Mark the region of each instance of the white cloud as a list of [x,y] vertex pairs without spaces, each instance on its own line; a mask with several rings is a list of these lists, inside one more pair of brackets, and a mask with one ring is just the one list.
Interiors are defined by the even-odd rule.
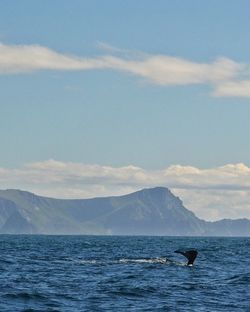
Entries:
[[[87,58],[64,54],[39,45],[10,45],[0,44],[0,74],[25,73],[42,70],[84,71],[97,69],[102,70],[113,70],[125,72],[142,78],[152,83],[164,86],[179,85],[202,84],[208,84],[215,88],[214,95],[219,96],[249,96],[249,81],[241,81],[235,82],[233,81],[243,75],[247,66],[224,57],[216,59],[210,63],[201,63],[195,62],[181,58],[164,55],[147,55],[139,52],[125,51],[115,48],[103,43],[98,43],[110,54],[94,58]],[[114,56],[114,54],[120,54],[120,56]]]
[[208,169],[204,169],[188,166],[174,165],[161,170],[147,170],[134,166],[116,167],[96,165],[88,165],[80,163],[67,162],[63,162],[52,160],[27,164],[21,168],[15,169],[0,168],[0,188],[16,188],[25,189],[46,196],[65,198],[87,198],[99,196],[116,195],[120,195],[132,192],[145,187],[164,186],[168,187],[183,200],[186,207],[193,211],[199,216],[207,220],[211,220],[223,218],[235,218],[246,217],[250,218],[250,168],[243,164],[228,164],[224,166]]
[[214,90],[214,95],[220,97],[250,97],[250,80],[243,80],[241,81],[227,81],[217,85],[215,91]]
[[193,211],[198,217],[208,220],[216,220],[224,218],[230,218],[234,219],[246,217],[250,219],[250,190],[231,190],[209,189],[198,189],[194,190],[184,189],[173,189],[173,192],[180,197],[183,201],[186,207]]
[[96,59],[80,58],[59,53],[45,47],[37,45],[8,45],[0,44],[0,73],[22,73],[34,71],[39,70],[84,70],[103,67],[102,60]]
[[212,63],[196,63],[184,59],[162,55],[158,55],[152,56],[140,61],[125,60],[112,57],[107,58],[112,65],[113,69],[122,70],[145,78],[156,84],[168,86],[169,85],[184,85],[193,84],[216,83],[219,81],[227,80],[236,76],[243,67],[239,64],[231,60],[225,58],[221,58]]

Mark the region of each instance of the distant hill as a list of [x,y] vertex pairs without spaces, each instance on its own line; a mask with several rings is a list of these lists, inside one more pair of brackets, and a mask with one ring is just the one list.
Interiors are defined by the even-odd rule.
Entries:
[[207,222],[196,217],[195,214],[184,207],[182,201],[171,193],[169,189],[162,187],[157,187],[150,189],[145,189],[128,195],[99,198],[76,200],[66,200],[43,197],[27,192],[18,190],[4,190],[0,191],[0,233],[21,234],[92,234],[133,235],[172,235],[201,236],[205,235],[212,236],[250,236],[250,221],[246,219],[230,220],[223,220],[215,222]]

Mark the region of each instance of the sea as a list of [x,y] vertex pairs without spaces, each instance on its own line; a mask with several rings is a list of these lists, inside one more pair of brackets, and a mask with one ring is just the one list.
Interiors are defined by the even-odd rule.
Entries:
[[[250,311],[250,238],[200,237],[161,237],[139,236],[63,236],[31,235],[0,235],[0,312],[30,311],[116,311],[207,311],[211,312],[218,311]],[[193,266],[185,266],[186,260],[181,254],[173,253],[177,249],[198,249],[198,256]]]

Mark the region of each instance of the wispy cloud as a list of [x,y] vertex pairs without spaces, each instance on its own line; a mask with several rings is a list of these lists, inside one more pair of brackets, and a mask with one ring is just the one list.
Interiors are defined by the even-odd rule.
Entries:
[[185,205],[199,216],[205,219],[210,220],[227,217],[235,218],[244,217],[250,218],[250,168],[243,164],[228,164],[224,166],[208,169],[204,169],[188,166],[173,165],[161,170],[147,170],[135,166],[115,167],[96,165],[88,165],[80,163],[64,162],[52,160],[27,164],[21,168],[15,169],[0,168],[0,188],[17,188],[26,189],[42,195],[55,197],[70,198],[86,198],[99,196],[116,195],[120,195],[134,191],[145,187],[164,186],[169,187],[174,193],[182,198]]
[[0,74],[27,73],[41,70],[68,71],[101,70],[114,70],[140,77],[151,83],[163,86],[203,84],[208,84],[215,90],[213,94],[217,96],[249,96],[249,81],[241,81],[239,80],[245,71],[247,66],[225,57],[218,58],[209,63],[201,63],[192,61],[182,58],[165,55],[151,55],[118,49],[103,43],[98,44],[109,54],[94,58],[81,57],[57,52],[49,48],[38,45],[10,45],[0,44]]
[[52,50],[48,48],[37,45],[8,45],[0,44],[0,73],[4,74],[7,73],[26,73],[34,71],[43,70],[84,70],[97,68],[101,68],[103,65],[102,61],[97,59],[80,58],[59,53]]
[[243,80],[241,81],[227,81],[217,85],[215,91],[214,90],[214,95],[220,97],[250,97],[250,80]]

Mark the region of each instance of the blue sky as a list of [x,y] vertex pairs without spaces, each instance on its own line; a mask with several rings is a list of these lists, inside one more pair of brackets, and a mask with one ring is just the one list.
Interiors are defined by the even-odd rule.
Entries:
[[[246,216],[249,209],[249,181],[245,177],[250,165],[250,33],[250,1],[159,1],[121,1],[117,0],[97,1],[24,1],[2,1],[0,13],[0,123],[1,127],[0,136],[1,147],[0,160],[0,188],[17,187],[52,196],[63,196],[69,180],[73,187],[65,196],[72,197],[96,196],[124,192],[160,183],[169,186],[192,208],[197,189],[194,185],[193,170],[187,178],[186,167],[198,168],[205,175],[201,183],[211,192],[211,197],[196,207],[196,213],[211,219],[228,214],[217,207],[216,198],[225,199],[225,189],[218,186],[211,176],[225,174],[224,166],[232,165],[235,171],[230,176],[237,177],[237,181],[224,178],[221,184],[230,184],[236,194],[234,205],[243,207],[241,214],[230,209],[232,217]],[[126,173],[117,173],[120,178],[111,183],[110,173],[105,174],[106,180],[95,172],[95,183],[87,181],[89,165],[112,170],[127,168]],[[150,172],[156,174],[174,166],[183,181],[174,182],[167,179],[150,180]],[[51,180],[42,183],[37,172],[36,181],[31,183],[31,172],[27,181],[22,176],[32,168],[51,175]],[[70,171],[51,193],[51,181],[57,180],[53,174],[60,166],[66,166]],[[132,169],[139,168],[150,182],[132,181],[124,177]],[[83,170],[82,183],[76,183],[79,179],[77,165]],[[192,184],[193,193],[188,192],[185,180]],[[240,205],[236,197],[245,200]],[[221,193],[215,195],[210,189]],[[213,215],[208,209],[216,210]],[[205,213],[200,210],[207,206]]]

